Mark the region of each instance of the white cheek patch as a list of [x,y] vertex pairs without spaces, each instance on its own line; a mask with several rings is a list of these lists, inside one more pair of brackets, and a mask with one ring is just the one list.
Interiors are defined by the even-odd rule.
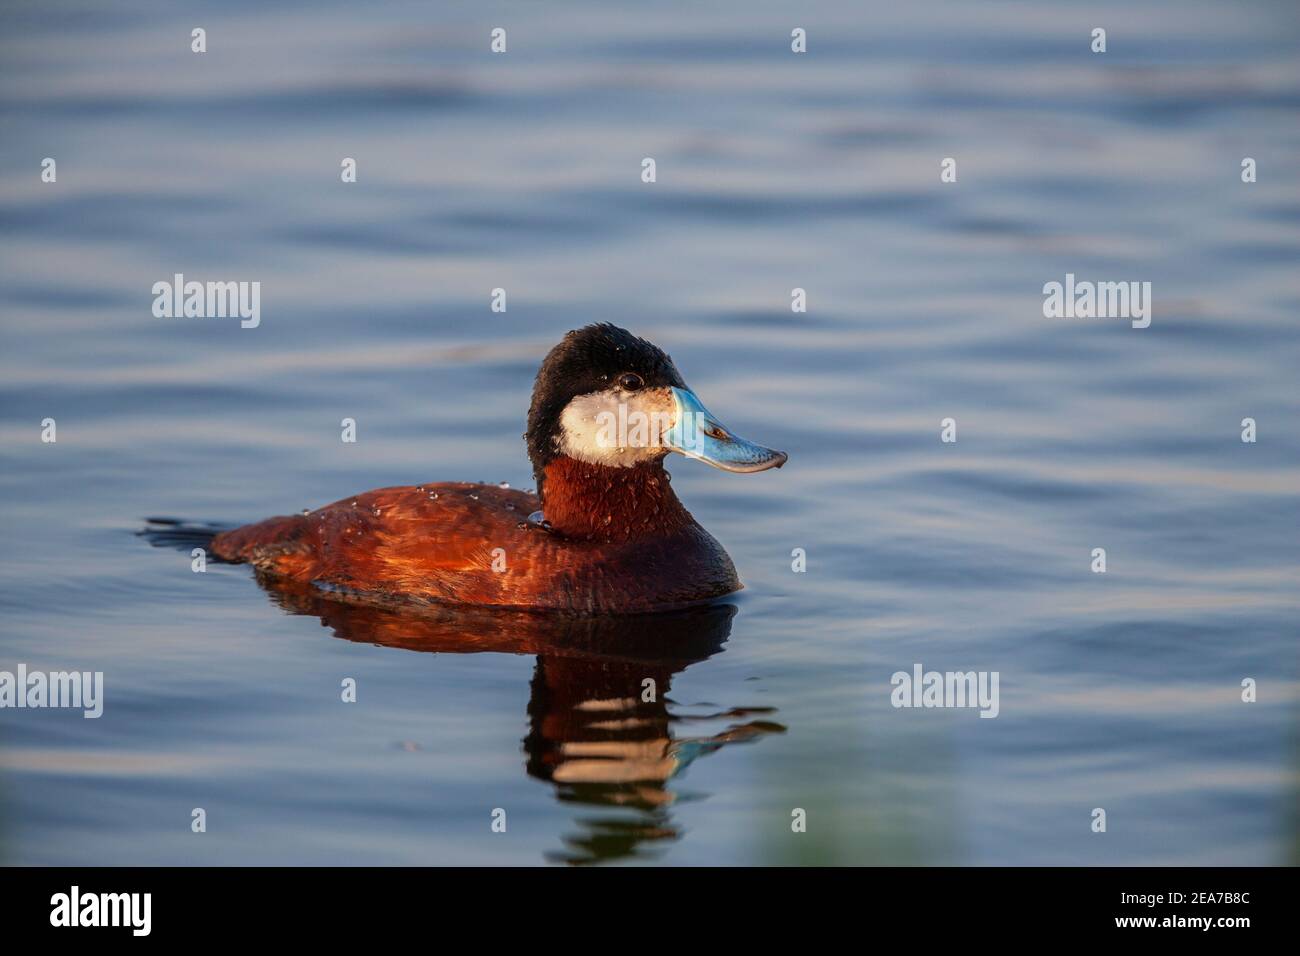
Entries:
[[629,467],[662,457],[670,450],[663,443],[663,436],[674,424],[676,405],[668,388],[653,388],[629,392],[614,388],[575,397],[564,409],[560,417],[561,433],[556,445],[561,453],[578,461],[612,467]]

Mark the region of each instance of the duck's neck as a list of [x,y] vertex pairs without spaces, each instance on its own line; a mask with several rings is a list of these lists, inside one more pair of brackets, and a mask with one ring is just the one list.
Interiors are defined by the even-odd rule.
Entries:
[[544,518],[554,530],[568,537],[608,540],[626,540],[666,536],[692,523],[693,519],[672,490],[669,476],[659,461],[628,467],[612,467],[588,464],[563,456],[550,461],[544,468],[540,488]]

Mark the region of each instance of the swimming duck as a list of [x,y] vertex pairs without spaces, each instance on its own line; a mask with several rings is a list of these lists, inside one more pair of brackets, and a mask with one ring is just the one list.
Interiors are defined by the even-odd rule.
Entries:
[[215,535],[211,551],[222,560],[253,565],[262,575],[290,579],[340,597],[385,603],[448,604],[562,610],[585,613],[660,611],[706,601],[737,591],[742,586],[728,553],[686,510],[672,490],[663,460],[673,451],[729,472],[756,472],[783,465],[788,455],[741,439],[719,423],[687,386],[669,356],[655,345],[604,322],[568,333],[546,356],[536,377],[525,436],[537,486],[536,494],[480,483],[438,483],[376,489],[299,515],[275,517]]

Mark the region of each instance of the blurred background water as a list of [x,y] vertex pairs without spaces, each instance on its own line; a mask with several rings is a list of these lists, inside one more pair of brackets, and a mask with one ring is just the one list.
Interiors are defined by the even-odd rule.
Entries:
[[[1296,638],[1300,205],[1300,18],[1293,3],[768,3],[7,3],[0,14],[1,668],[103,670],[108,698],[98,721],[71,711],[0,711],[0,861],[11,864],[521,863],[659,860],[672,863],[1275,864],[1300,861],[1300,682]],[[541,624],[405,621],[299,598],[270,600],[241,566],[191,573],[189,553],[150,548],[132,534],[154,513],[236,523],[319,505],[376,486],[460,479],[532,484],[520,435],[536,363],[565,330],[596,320],[617,321],[668,349],[706,404],[745,435],[791,452],[783,471],[734,477],[677,459],[677,492],[734,557],[748,590],[707,616],[644,625],[628,654],[561,651]],[[1001,716],[890,707],[890,675],[920,662],[928,669],[1000,671]],[[1153,323],[1043,318],[1041,286],[1070,272],[1083,279],[1152,281]],[[154,318],[150,288],[174,275],[262,282],[262,321]],[[672,688],[650,709],[611,704],[647,672]],[[495,26],[508,29],[508,54],[487,50]],[[939,183],[941,158],[957,159],[958,183]],[[807,289],[808,314],[790,313],[791,288]],[[1108,573],[1089,572],[1092,548],[1108,549]],[[358,160],[358,183],[340,183],[342,157]],[[792,28],[807,29],[808,54],[790,53]],[[357,419],[359,442],[340,443],[342,418]],[[340,703],[342,678],[357,679],[358,703]],[[1092,808],[1108,810],[1108,833],[1090,832]],[[657,159],[658,183],[639,181],[644,156]],[[190,29],[202,26],[209,52],[190,53]],[[208,833],[190,833],[193,807],[207,810]],[[1240,441],[1242,418],[1258,420],[1258,443]],[[939,441],[942,418],[957,419],[958,442]],[[1108,30],[1108,53],[1088,50],[1096,26]],[[508,290],[508,312],[488,310],[494,287]],[[57,183],[40,182],[42,158],[57,159]],[[1245,156],[1258,161],[1259,182],[1240,182]],[[807,834],[791,833],[792,808],[807,810]],[[507,810],[507,833],[490,832],[492,809]],[[1258,680],[1258,702],[1240,702],[1245,677]],[[57,444],[40,442],[45,417],[57,420]],[[807,573],[791,572],[792,549],[806,549]]]

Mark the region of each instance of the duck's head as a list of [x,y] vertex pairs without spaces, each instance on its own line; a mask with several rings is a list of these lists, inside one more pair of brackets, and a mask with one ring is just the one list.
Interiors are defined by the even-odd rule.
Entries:
[[533,391],[526,439],[539,486],[552,462],[563,458],[604,469],[627,469],[660,464],[669,453],[676,452],[729,472],[756,472],[784,465],[788,455],[741,438],[714,417],[688,387],[669,356],[653,344],[611,324],[601,323],[568,333],[543,360]]

